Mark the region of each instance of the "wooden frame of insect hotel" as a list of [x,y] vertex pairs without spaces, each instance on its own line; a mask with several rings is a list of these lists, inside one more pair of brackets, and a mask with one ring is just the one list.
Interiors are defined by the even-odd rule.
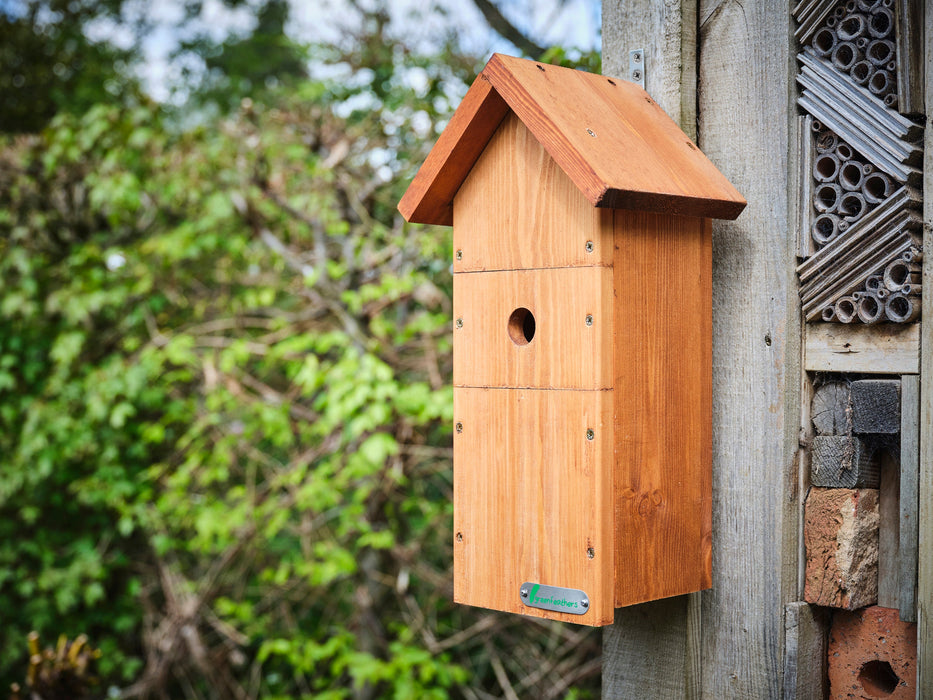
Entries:
[[461,603],[596,626],[613,623],[614,608],[704,589],[711,585],[712,336],[712,218],[736,219],[747,202],[642,88],[634,83],[496,54],[478,76],[398,206],[410,222],[454,225],[454,598]]

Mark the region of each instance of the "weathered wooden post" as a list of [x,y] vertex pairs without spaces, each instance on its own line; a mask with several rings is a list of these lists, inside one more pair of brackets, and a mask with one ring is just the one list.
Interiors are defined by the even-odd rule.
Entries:
[[633,83],[495,54],[476,80],[398,206],[408,221],[454,226],[454,598],[461,603],[591,625],[611,625],[615,608],[709,588],[711,579],[712,218],[735,219],[746,201],[645,91]]

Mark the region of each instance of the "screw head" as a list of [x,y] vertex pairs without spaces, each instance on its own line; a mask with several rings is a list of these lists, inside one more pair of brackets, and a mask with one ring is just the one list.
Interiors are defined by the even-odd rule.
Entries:
[[461,318],[457,318],[455,324],[457,328],[462,328],[463,326],[463,319]]
[[587,429],[586,434],[586,439],[590,441],[594,440],[595,434],[595,433],[593,429]]
[[458,542],[462,542],[463,538],[463,536],[461,532],[457,532],[456,535],[456,541]]
[[462,422],[457,421],[455,425],[455,429],[457,433],[462,433],[463,429],[463,425]]
[[588,128],[586,131],[588,135],[595,138],[596,137],[596,133],[591,129]]
[[589,602],[587,599],[583,599],[581,602],[581,606],[584,608],[588,608],[589,604]]
[[635,52],[632,57],[635,62],[640,62],[641,60],[641,56],[640,52]]
[[594,250],[594,246],[595,248],[593,241],[586,241],[585,245],[585,249],[587,253],[592,253]]
[[587,547],[586,554],[588,559],[593,559],[595,556],[595,551],[593,547],[589,547],[588,549]]
[[642,74],[640,70],[636,70],[632,72],[632,79],[636,81],[640,81],[642,78]]
[[455,256],[458,261],[462,260],[463,254],[462,250],[458,249]]
[[592,326],[593,324],[593,317],[591,314],[587,314],[585,318],[585,322],[587,326]]
[[520,589],[520,594],[522,598],[527,598],[529,595],[529,590],[524,587]]

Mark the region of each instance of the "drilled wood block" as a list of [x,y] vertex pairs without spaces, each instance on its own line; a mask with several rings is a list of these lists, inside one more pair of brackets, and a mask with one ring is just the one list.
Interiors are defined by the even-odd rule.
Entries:
[[851,610],[873,604],[877,601],[879,516],[877,489],[834,489],[812,488],[806,502],[804,532],[806,552],[805,599],[808,603]]
[[830,631],[828,664],[831,700],[840,700],[854,698],[889,698],[893,700],[913,700],[917,696],[917,625],[900,621],[897,610],[873,606],[859,611],[838,613],[834,615]]
[[891,380],[871,379],[855,381],[851,385],[853,412],[853,432],[865,434],[897,434],[900,430],[900,380]]
[[879,483],[879,471],[877,463],[872,460],[872,448],[868,442],[860,438],[841,435],[814,436],[811,453],[811,484],[816,487],[837,488],[877,488]]

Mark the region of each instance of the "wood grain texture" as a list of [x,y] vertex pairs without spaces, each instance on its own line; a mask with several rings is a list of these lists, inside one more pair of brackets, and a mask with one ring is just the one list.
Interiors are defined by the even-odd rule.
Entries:
[[850,387],[853,411],[852,425],[854,433],[879,434],[896,434],[900,432],[901,424],[901,416],[900,379],[866,379],[851,382]]
[[697,4],[695,0],[678,0],[648,3],[608,0],[603,3],[602,37],[604,45],[613,49],[603,53],[603,71],[608,75],[628,77],[630,49],[644,50],[646,91],[692,140],[696,138],[696,78]]
[[828,621],[822,612],[804,602],[795,602],[787,605],[785,609],[785,653],[783,674],[784,690],[783,699],[788,700],[813,700],[824,696],[826,692],[827,633]]
[[[463,429],[454,438],[454,599],[458,602],[588,625],[611,624],[613,617],[612,447],[613,443],[612,392],[455,388],[454,393],[454,416]],[[527,581],[584,590],[590,598],[590,610],[582,616],[524,607],[519,596],[520,585]],[[589,428],[595,432],[592,440],[586,439]]]
[[806,370],[811,371],[848,372],[888,374],[915,374],[919,372],[920,358],[920,324],[879,324],[867,327],[830,323],[812,323],[805,326],[806,358]]
[[[612,269],[593,267],[454,274],[454,315],[457,320],[454,330],[454,385],[480,387],[529,387],[563,389],[610,389],[613,385],[612,327],[613,319]],[[525,345],[516,345],[509,333],[509,317],[519,308],[529,309],[536,321],[533,339]],[[592,316],[592,326],[586,323],[587,316]]]
[[709,220],[616,210],[614,282],[619,298],[615,306],[615,413],[619,432],[616,445],[617,474],[615,515],[617,526],[616,564],[617,576],[616,602],[619,606],[709,588],[711,573],[711,493],[712,293],[711,227]]
[[916,622],[918,534],[918,481],[920,461],[919,427],[920,395],[920,376],[902,376],[901,385],[900,485],[899,559],[898,592],[900,619],[907,622]]
[[[648,688],[656,698],[698,698],[702,687],[702,592],[686,596],[633,606],[617,610],[615,624],[604,632],[603,696],[607,698],[641,697]],[[604,71],[612,75],[626,75],[629,49],[641,48],[645,51],[647,91],[691,139],[696,139],[697,76],[696,71],[697,0],[675,0],[659,3],[646,0],[604,0],[602,22]]]
[[[919,518],[917,606],[918,610],[918,688],[933,689],[933,387],[933,322],[933,294],[923,296],[923,317],[928,321],[922,324],[922,348],[919,436],[920,442],[920,467],[918,480]],[[925,234],[929,236],[933,226],[933,129],[926,128],[924,142],[924,156],[923,213]],[[924,63],[927,67],[933,64],[933,12],[927,10],[925,18]],[[923,281],[928,287],[933,284],[933,255],[926,255],[923,264]],[[933,104],[933,69],[924,74],[925,105]]]
[[899,609],[900,543],[900,464],[894,455],[887,452],[875,457],[880,467],[879,506],[878,594],[877,605],[886,608]]
[[924,0],[896,0],[895,9],[897,56],[898,109],[901,113],[922,115],[924,111],[924,72],[925,68],[923,60],[924,50]]
[[490,82],[585,196],[596,206],[673,213],[682,215],[734,219],[747,203],[734,187],[644,90],[631,82],[494,54],[484,70]]
[[481,73],[474,82],[399,203],[399,210],[407,221],[452,226],[452,205],[455,194],[501,121],[508,112],[508,107],[497,92],[493,90]]
[[[602,265],[610,266],[612,259],[612,235],[611,212],[593,207],[518,118],[511,112],[503,121],[456,195],[454,202],[454,272]],[[592,244],[592,251],[587,250],[587,242]]]
[[796,451],[798,446],[800,332],[794,285],[795,236],[791,235],[795,206],[789,203],[788,176],[793,114],[789,2],[724,3],[717,0],[702,0],[699,9],[699,145],[748,199],[749,207],[735,223],[717,222],[713,229],[713,387],[713,587],[703,594],[703,698],[777,698],[782,696],[784,625],[784,606],[795,600],[797,571]]
[[735,219],[746,205],[744,198],[648,94],[634,83],[494,53],[400,202],[400,210],[407,220],[421,223],[450,224],[450,202],[504,115],[503,103],[518,116],[587,199],[595,206],[664,212],[692,216]]
[[654,700],[685,700],[687,690],[685,683],[687,672],[687,625],[689,596],[679,596],[615,610],[614,625],[605,629],[603,646],[602,697],[608,700],[625,700],[629,698],[650,698]]

